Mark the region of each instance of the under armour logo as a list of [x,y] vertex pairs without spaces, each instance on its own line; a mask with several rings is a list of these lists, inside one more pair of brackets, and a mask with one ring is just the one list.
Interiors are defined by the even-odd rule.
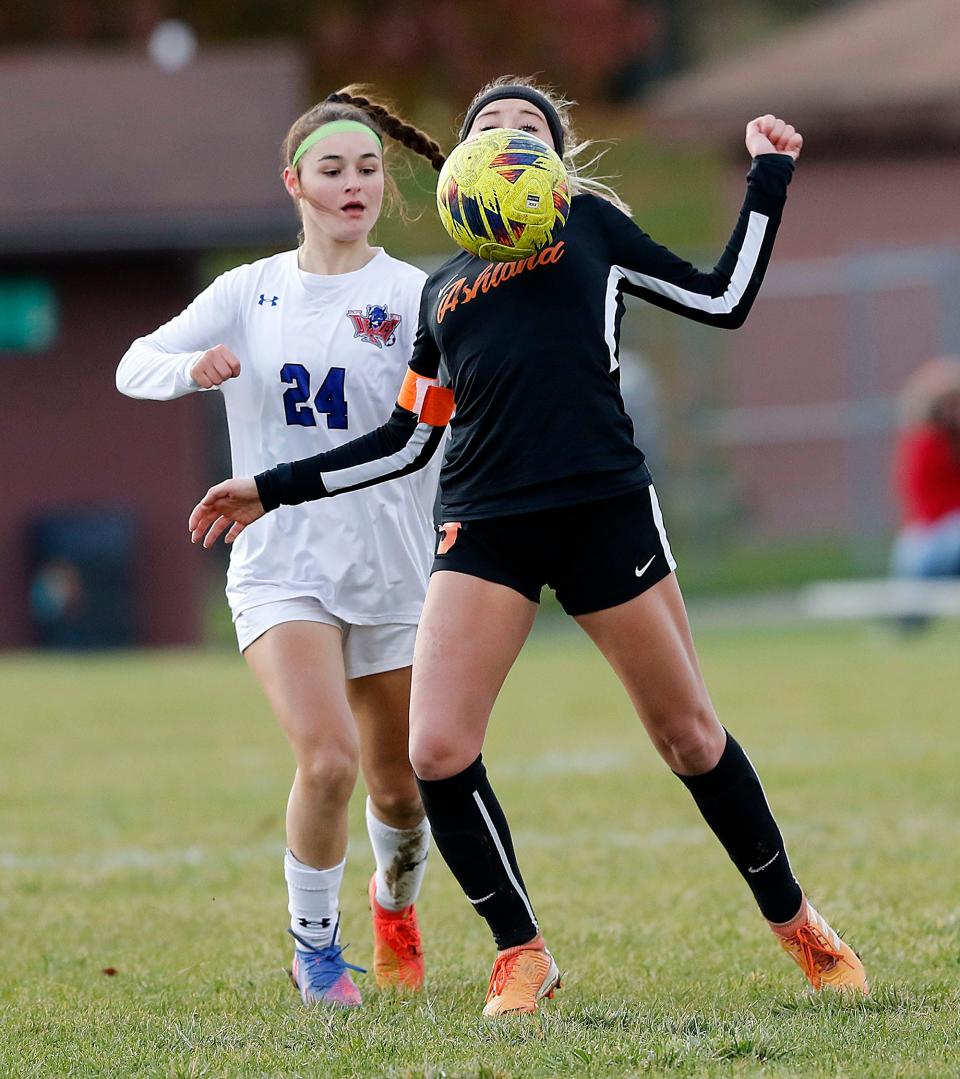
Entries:
[[330,928],[331,920],[325,917],[318,921],[313,921],[306,918],[301,918],[296,921],[302,927],[306,928],[312,926],[318,926],[323,929]]
[[260,294],[258,302],[258,305],[263,306],[264,304],[268,304],[274,307],[278,305],[279,297],[275,295],[271,298],[266,296],[265,294]]

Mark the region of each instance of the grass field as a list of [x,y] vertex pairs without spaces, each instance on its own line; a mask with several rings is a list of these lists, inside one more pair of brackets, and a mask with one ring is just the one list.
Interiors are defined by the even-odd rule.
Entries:
[[[656,760],[615,681],[584,639],[571,632],[538,631],[504,690],[485,755],[494,784],[511,817],[521,864],[551,946],[567,975],[565,989],[540,1017],[488,1025],[478,1019],[492,954],[484,928],[436,855],[420,905],[429,965],[429,990],[414,1002],[368,992],[366,1007],[348,1015],[304,1010],[281,969],[288,963],[281,864],[282,810],[292,771],[287,751],[240,659],[226,651],[59,658],[17,656],[0,659],[0,916],[4,932],[0,995],[0,1076],[630,1076],[954,1076],[960,1074],[960,807],[958,713],[960,629],[942,625],[920,640],[902,642],[875,629],[858,627],[712,632],[699,636],[703,662],[719,710],[760,768],[801,880],[822,909],[863,954],[876,991],[866,1003],[807,997],[800,975],[767,934],[743,884],[701,822],[684,789]],[[364,889],[371,867],[357,792],[343,904],[348,958],[362,964],[371,958]]]

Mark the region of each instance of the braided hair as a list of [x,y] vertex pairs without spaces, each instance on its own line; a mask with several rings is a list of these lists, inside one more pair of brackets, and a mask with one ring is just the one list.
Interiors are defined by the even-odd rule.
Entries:
[[445,156],[437,142],[424,132],[410,124],[398,116],[386,105],[372,101],[362,92],[363,87],[349,86],[339,91],[331,94],[326,98],[327,103],[352,106],[361,110],[371,118],[382,131],[411,151],[427,159],[435,170],[439,172],[445,162]]

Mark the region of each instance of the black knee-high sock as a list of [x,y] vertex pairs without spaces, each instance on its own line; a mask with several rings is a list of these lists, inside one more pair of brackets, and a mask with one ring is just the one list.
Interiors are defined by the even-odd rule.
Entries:
[[422,799],[436,845],[471,903],[490,926],[498,948],[502,949],[525,943],[537,935],[539,930],[516,860],[507,822],[487,779],[480,756],[462,773],[440,780],[417,780]]
[[710,772],[695,776],[677,775],[690,791],[703,816],[748,884],[765,918],[773,922],[787,922],[799,912],[803,894],[791,870],[781,834],[773,816],[756,772],[743,750],[728,731],[726,746],[716,766]]

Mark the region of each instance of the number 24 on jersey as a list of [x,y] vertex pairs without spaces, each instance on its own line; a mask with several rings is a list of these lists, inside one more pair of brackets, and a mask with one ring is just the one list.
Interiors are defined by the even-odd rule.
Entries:
[[312,427],[317,425],[317,414],[326,414],[327,428],[345,430],[348,426],[348,409],[345,397],[345,368],[330,367],[311,403],[311,374],[303,365],[298,363],[287,363],[280,370],[280,381],[290,387],[282,394],[287,425]]

